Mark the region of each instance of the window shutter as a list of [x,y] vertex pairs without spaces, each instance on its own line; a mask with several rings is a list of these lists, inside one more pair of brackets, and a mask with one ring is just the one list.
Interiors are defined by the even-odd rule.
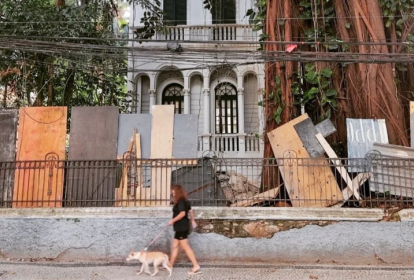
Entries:
[[235,0],[222,0],[222,4],[223,10],[222,11],[223,19],[223,23],[228,24],[235,24],[236,22],[236,13]]
[[[175,3],[176,3],[175,10],[175,16],[176,24],[174,25],[187,25],[187,0],[176,0]],[[191,0],[193,1],[195,0]]]
[[213,0],[212,3],[212,8],[211,13],[212,11],[213,24],[231,24],[236,23],[236,11],[235,0]]
[[175,17],[175,0],[164,0],[163,5],[163,9],[165,17],[165,18],[167,21],[167,25],[176,25],[175,22],[176,18]]

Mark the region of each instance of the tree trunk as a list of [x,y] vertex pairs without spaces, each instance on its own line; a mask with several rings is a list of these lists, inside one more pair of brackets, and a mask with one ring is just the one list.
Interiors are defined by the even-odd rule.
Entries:
[[56,7],[61,7],[65,6],[65,0],[56,0]]
[[3,100],[3,108],[6,108],[7,107],[7,103],[8,89],[8,83],[6,80],[5,86]]
[[69,107],[71,106],[71,102],[73,95],[74,85],[75,77],[75,73],[73,72],[71,72],[69,78],[68,76],[67,84],[65,88],[64,95],[64,105]]
[[48,106],[52,106],[53,102],[54,94],[53,84],[54,80],[53,78],[54,74],[54,67],[51,63],[51,65],[49,65],[49,73],[48,90],[48,97],[47,104]]

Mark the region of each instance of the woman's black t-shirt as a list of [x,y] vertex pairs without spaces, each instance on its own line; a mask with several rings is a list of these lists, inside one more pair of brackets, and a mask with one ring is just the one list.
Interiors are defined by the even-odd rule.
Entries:
[[189,229],[190,223],[189,225],[188,211],[191,209],[190,202],[185,200],[186,199],[182,198],[173,206],[173,218],[174,218],[179,215],[180,212],[185,211],[185,216],[180,220],[174,223],[173,227],[175,232],[176,231],[189,231]]

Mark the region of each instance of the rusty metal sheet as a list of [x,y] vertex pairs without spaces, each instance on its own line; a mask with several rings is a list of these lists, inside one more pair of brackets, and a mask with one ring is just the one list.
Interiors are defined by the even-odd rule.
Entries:
[[11,162],[15,160],[16,152],[16,139],[17,129],[18,115],[18,111],[14,109],[7,109],[1,110],[0,108],[0,178],[0,208],[5,207],[11,207],[12,192],[14,181],[14,164]]
[[65,153],[67,118],[67,107],[27,107],[20,109],[19,116],[18,138],[17,145],[17,154],[16,158],[19,162],[15,172],[13,196],[13,208],[24,207],[62,207],[63,180]]
[[67,172],[65,198],[65,206],[78,207],[100,207],[113,206],[115,199],[115,192],[117,176],[117,145],[119,109],[115,106],[108,107],[73,107],[72,109],[68,157],[70,161],[78,161],[69,163]]

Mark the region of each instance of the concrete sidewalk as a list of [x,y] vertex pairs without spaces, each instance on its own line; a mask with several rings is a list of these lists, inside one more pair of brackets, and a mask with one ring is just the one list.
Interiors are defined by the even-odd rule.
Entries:
[[237,279],[256,280],[260,279],[291,280],[307,280],[311,279],[326,280],[350,280],[354,279],[363,280],[389,280],[393,279],[404,280],[414,280],[414,268],[394,267],[374,267],[306,266],[259,266],[249,265],[249,267],[243,266],[228,266],[212,267],[210,264],[202,269],[203,274],[191,276],[186,275],[190,267],[179,267],[174,269],[173,276],[169,278],[166,270],[161,270],[157,276],[153,277],[142,275],[137,276],[136,273],[138,266],[125,265],[97,266],[61,266],[57,264],[48,265],[0,263],[0,280],[107,280],[168,279],[175,279],[179,280],[188,279],[200,280],[205,279]]

